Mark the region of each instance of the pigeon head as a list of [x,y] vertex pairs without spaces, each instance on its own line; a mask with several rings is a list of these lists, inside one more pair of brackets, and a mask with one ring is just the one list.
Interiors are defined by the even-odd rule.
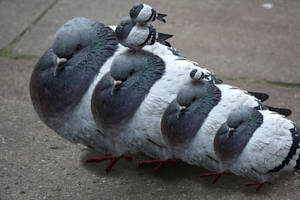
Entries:
[[119,86],[129,87],[135,84],[139,83],[140,86],[145,88],[150,87],[151,83],[156,79],[162,75],[164,68],[160,67],[161,65],[160,63],[157,68],[151,63],[148,61],[153,59],[151,55],[145,52],[141,51],[133,55],[129,52],[120,55],[115,58],[111,66],[110,72],[111,76],[114,80],[115,89],[121,87]]
[[62,65],[70,59],[77,56],[81,52],[89,46],[96,37],[95,29],[91,26],[95,23],[93,21],[85,18],[74,18],[62,26],[56,33],[54,41],[52,48],[54,53],[57,57],[57,62],[58,66],[56,71],[58,72],[64,65]]
[[250,118],[252,113],[252,109],[254,108],[246,107],[240,107],[240,108],[233,110],[229,116],[227,120],[227,125],[231,128],[236,128],[243,123],[247,122]]
[[137,17],[143,8],[143,4],[138,2],[136,3],[135,3],[130,11],[130,17],[134,19]]
[[245,106],[242,106],[231,111],[226,121],[218,130],[214,140],[214,148],[217,155],[221,160],[226,161],[231,161],[239,156],[251,138],[256,129],[262,124],[263,119],[262,115],[258,111],[253,108]]
[[201,82],[194,82],[181,88],[176,98],[176,100],[178,104],[180,112],[180,114],[182,114],[186,111],[192,111],[196,108],[195,106],[201,97],[203,97],[203,96],[205,92],[205,87],[201,87],[204,86],[205,82],[199,81]]
[[114,87],[119,87],[124,82],[128,83],[137,81],[137,77],[142,71],[144,65],[142,64],[142,60],[139,60],[129,55],[125,54],[117,57],[116,58],[113,62],[110,71],[111,76],[114,80]]
[[217,134],[224,135],[225,135],[229,138],[235,133],[237,133],[237,129],[240,128],[241,125],[247,123],[249,120],[251,116],[252,112],[251,113],[252,108],[248,107],[244,106],[246,107],[240,107],[231,111],[231,112],[228,117],[226,122],[222,125]]
[[120,23],[117,27],[115,31],[117,39],[119,40],[117,41],[122,41],[126,39],[132,29],[136,24],[129,16],[125,16],[127,17],[123,17]]

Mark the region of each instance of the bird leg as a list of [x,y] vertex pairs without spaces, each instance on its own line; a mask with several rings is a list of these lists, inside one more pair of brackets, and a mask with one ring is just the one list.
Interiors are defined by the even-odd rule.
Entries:
[[155,160],[144,161],[140,162],[139,167],[146,165],[158,164],[154,169],[156,172],[160,170],[159,169],[163,166],[164,163],[177,163],[178,161],[179,160],[169,159],[165,160],[157,159]]
[[207,173],[201,175],[201,177],[215,176],[214,181],[213,179],[213,184],[215,184],[222,175],[231,175],[231,173],[229,172],[224,171],[226,172],[215,172],[217,171],[213,172]]
[[122,158],[129,160],[133,160],[131,159],[133,158],[127,155],[116,156],[112,155],[106,155],[102,157],[96,157],[88,159],[86,162],[90,163],[93,162],[99,162],[107,160],[111,160],[111,161],[107,167],[106,168],[106,172],[109,172],[118,160]]
[[134,49],[133,49],[129,49],[128,52],[132,54],[134,54],[138,51]]
[[257,185],[256,190],[256,192],[259,191],[264,184],[269,184],[270,186],[271,182],[267,181],[263,182],[257,181],[258,182],[249,183],[245,186],[252,186]]

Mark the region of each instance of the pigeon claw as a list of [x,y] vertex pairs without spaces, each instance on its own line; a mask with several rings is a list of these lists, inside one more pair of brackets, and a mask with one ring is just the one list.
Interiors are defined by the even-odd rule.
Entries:
[[213,184],[215,184],[219,179],[222,175],[231,175],[231,173],[229,172],[224,171],[226,172],[213,172],[202,174],[201,177],[215,176],[214,181],[213,179]]
[[102,157],[97,157],[88,159],[86,162],[90,163],[93,162],[99,162],[108,160],[112,160],[111,161],[106,168],[106,171],[107,173],[110,172],[110,171],[118,160],[124,158],[122,159],[132,160],[132,157],[125,155],[118,156],[110,155],[106,155]]
[[144,161],[140,162],[139,167],[146,166],[144,165],[148,165],[159,164],[154,168],[154,172],[155,170],[156,172],[160,170],[162,166],[166,163],[178,163],[178,160],[172,159],[163,160],[159,159],[154,160]]
[[257,185],[256,190],[257,193],[261,188],[263,185],[268,184],[270,185],[272,183],[268,181],[263,182],[257,181],[258,182],[249,183],[245,186],[252,186]]

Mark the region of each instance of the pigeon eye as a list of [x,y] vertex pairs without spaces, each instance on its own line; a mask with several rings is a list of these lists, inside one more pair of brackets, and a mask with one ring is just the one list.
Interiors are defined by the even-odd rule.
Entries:
[[130,76],[133,75],[134,71],[134,69],[131,69],[129,74]]
[[82,48],[82,47],[79,43],[79,46],[78,44],[75,50],[77,52],[81,50]]
[[196,97],[193,97],[192,102],[195,102],[196,101]]

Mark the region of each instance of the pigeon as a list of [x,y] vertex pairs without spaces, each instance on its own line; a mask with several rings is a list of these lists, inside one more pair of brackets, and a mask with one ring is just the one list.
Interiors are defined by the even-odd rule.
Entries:
[[74,18],[62,26],[56,33],[53,45],[44,54],[35,66],[30,79],[30,94],[33,106],[40,119],[50,128],[64,138],[74,143],[80,143],[95,149],[101,152],[109,152],[112,147],[110,143],[98,129],[93,119],[90,108],[90,99],[95,85],[94,81],[98,75],[100,70],[114,54],[118,49],[118,43],[112,29],[96,21],[84,18]]
[[192,79],[189,83],[183,86],[179,91],[177,95],[164,112],[161,122],[161,131],[165,142],[175,157],[184,161],[190,164],[202,166],[210,170],[217,171],[203,175],[216,175],[214,181],[215,183],[222,174],[228,174],[225,172],[221,171],[220,162],[214,151],[213,143],[215,135],[220,127],[226,120],[231,110],[243,105],[258,109],[266,109],[265,107],[261,107],[262,103],[257,98],[238,88],[224,84],[215,84],[204,79],[196,80]]
[[134,51],[136,51],[142,48],[146,45],[152,45],[156,42],[159,42],[169,47],[170,47],[170,45],[166,40],[172,37],[173,35],[166,34],[162,33],[158,33],[154,27],[152,25],[142,26],[136,23],[129,17],[124,17],[121,21],[119,25],[117,27],[115,31],[117,39],[122,45],[127,47],[133,50]]
[[300,169],[300,145],[300,129],[295,123],[274,112],[267,110],[257,110],[247,106],[243,106],[232,110],[227,119],[218,130],[214,140],[214,149],[218,158],[221,162],[222,170],[228,170],[238,175],[244,176],[258,181],[248,184],[248,186],[257,185],[257,191],[265,184],[268,184],[283,171],[294,171]]
[[[165,144],[161,134],[160,123],[163,112],[176,95],[180,87],[189,81],[189,76],[186,72],[191,70],[196,67],[192,63],[187,60],[177,60],[178,57],[172,54],[159,56],[147,51],[142,50],[132,54],[127,51],[118,55],[114,60],[109,71],[98,83],[93,93],[92,100],[92,112],[99,129],[105,134],[110,137],[115,145],[115,154],[119,156],[138,152],[142,152],[153,158],[159,158],[156,163],[173,162],[170,152]],[[207,74],[210,73],[204,69],[197,67],[197,68]]]
[[138,2],[134,4],[134,5],[130,11],[130,17],[136,22],[143,25],[147,24],[150,21],[155,21],[156,19],[166,23],[166,20],[163,18],[167,16],[166,14],[162,14],[158,13],[150,6],[146,4],[138,3]]

